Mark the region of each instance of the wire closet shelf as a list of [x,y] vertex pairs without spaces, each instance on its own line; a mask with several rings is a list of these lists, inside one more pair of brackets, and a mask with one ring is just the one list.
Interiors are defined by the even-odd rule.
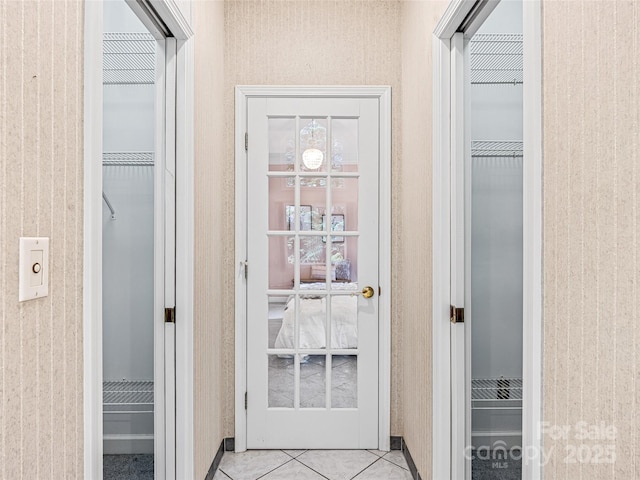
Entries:
[[102,158],[102,166],[154,166],[154,152],[104,152]]
[[523,34],[475,34],[469,43],[471,70],[470,75],[472,84],[489,85],[493,84],[506,85],[523,85]]
[[154,382],[150,381],[108,381],[103,383],[103,410],[105,414],[132,414],[153,413],[154,407]]
[[522,410],[522,378],[511,378],[499,377],[501,378],[481,379],[472,379],[472,408],[475,410]]
[[[154,152],[105,152],[102,157],[102,165],[106,167],[154,167]],[[104,201],[110,212],[110,216],[111,220],[116,220],[116,212],[114,207],[107,194],[103,190],[102,195]]]
[[523,156],[523,141],[471,141],[471,156],[475,158],[484,158],[503,157],[518,158]]
[[103,85],[150,85],[155,83],[155,66],[156,42],[153,36],[147,33],[104,33],[103,38]]

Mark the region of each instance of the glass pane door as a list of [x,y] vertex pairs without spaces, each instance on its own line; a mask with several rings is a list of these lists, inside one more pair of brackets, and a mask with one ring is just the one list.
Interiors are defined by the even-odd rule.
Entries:
[[269,118],[269,290],[285,290],[287,295],[269,295],[269,348],[275,351],[269,354],[269,407],[308,408],[356,408],[358,401],[357,396],[358,298],[352,294],[358,291],[358,151],[358,119],[294,116]]
[[374,448],[377,444],[377,386],[378,188],[378,126],[377,99],[277,99],[249,100],[248,207],[248,444],[249,448]]

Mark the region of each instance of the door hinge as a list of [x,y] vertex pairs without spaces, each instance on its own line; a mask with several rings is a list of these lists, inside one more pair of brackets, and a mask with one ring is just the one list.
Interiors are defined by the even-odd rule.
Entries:
[[246,132],[245,135],[245,151],[248,151],[248,132]]
[[245,410],[249,409],[248,408],[248,397],[247,392],[245,392],[244,401],[245,406]]
[[451,323],[464,323],[464,308],[456,307],[452,305],[450,307],[450,319]]
[[174,323],[175,325],[175,307],[168,307],[170,308],[165,308],[164,319],[165,319],[165,323]]
[[242,262],[242,266],[243,270],[244,278],[247,279],[248,273],[248,261],[244,260],[246,261]]

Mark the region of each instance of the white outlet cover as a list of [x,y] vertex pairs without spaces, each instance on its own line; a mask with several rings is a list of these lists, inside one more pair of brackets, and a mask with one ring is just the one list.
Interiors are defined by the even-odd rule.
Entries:
[[19,302],[36,299],[48,296],[49,258],[49,237],[20,237],[19,266]]

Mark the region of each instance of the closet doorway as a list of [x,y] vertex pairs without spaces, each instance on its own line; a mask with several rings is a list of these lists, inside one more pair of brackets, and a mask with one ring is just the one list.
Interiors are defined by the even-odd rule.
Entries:
[[85,4],[85,201],[84,358],[85,478],[106,478],[170,479],[192,477],[192,374],[191,361],[192,315],[192,217],[192,139],[193,89],[191,43],[192,30],[184,15],[190,16],[189,3],[176,7],[173,2],[137,0],[107,0]]
[[[450,424],[435,422],[435,431],[448,429],[449,446],[435,446],[434,477],[455,479],[500,478],[511,480],[536,477],[541,452],[537,436],[541,392],[540,315],[541,296],[539,283],[541,269],[540,218],[540,138],[535,135],[541,107],[535,98],[539,71],[531,57],[536,47],[529,38],[525,48],[525,35],[535,36],[535,10],[520,0],[502,0],[498,2],[453,2],[436,29],[436,84],[450,101],[439,105],[441,123],[436,126],[436,137],[442,139],[434,167],[434,223],[440,231],[434,229],[434,262],[441,264],[434,293],[434,347],[436,359],[444,360],[448,367],[444,372],[435,372],[434,412],[450,411]],[[449,449],[451,462],[446,466],[437,460]],[[526,73],[525,55],[530,55]]]
[[237,359],[246,358],[246,365],[236,363],[237,385],[244,403],[237,413],[236,443],[243,449],[302,448],[388,449],[389,301],[389,109],[390,89],[382,87],[343,88],[319,87],[263,88],[237,87],[239,112],[236,131],[244,141],[237,158],[238,180],[237,256],[240,273],[237,283]]
[[175,301],[175,173],[175,110],[175,40],[158,28],[152,33],[125,1],[104,1],[103,74],[103,241],[102,245],[103,433],[103,478],[173,478],[175,469],[175,367],[175,330],[173,320]]
[[[523,151],[522,40],[522,3],[517,0],[502,0],[474,33],[455,33],[453,40],[453,68],[464,65],[460,81],[454,94],[464,99],[462,124],[455,134],[460,146],[454,180],[452,223],[455,227],[461,226],[460,215],[464,220],[463,231],[455,229],[452,249],[456,249],[452,286],[454,313],[452,342],[457,342],[453,364],[457,392],[465,391],[465,437],[463,453],[467,480],[500,474],[505,480],[521,480],[523,343]],[[464,307],[464,319],[457,316],[460,298]]]

